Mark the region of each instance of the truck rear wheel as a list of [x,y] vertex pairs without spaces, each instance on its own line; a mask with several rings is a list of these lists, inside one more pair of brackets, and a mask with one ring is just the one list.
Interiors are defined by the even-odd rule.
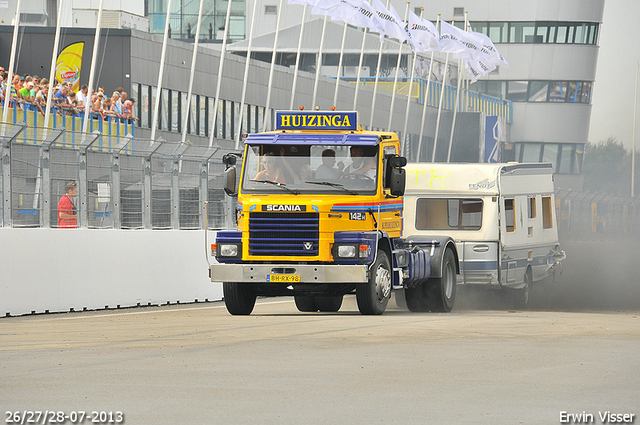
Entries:
[[414,287],[406,288],[405,291],[407,306],[410,311],[415,312],[450,312],[454,306],[457,285],[456,284],[456,278],[455,257],[451,250],[447,249],[445,252],[442,265],[442,272],[440,278],[433,278],[419,283]]
[[442,273],[440,278],[432,279],[428,280],[427,296],[427,300],[430,310],[434,312],[450,312],[454,306],[457,286],[456,277],[455,257],[453,253],[450,249],[446,249],[443,260],[442,267]]
[[294,299],[297,309],[301,312],[315,312],[319,310],[316,304],[316,297],[304,295],[294,295]]
[[391,292],[392,280],[390,263],[387,254],[383,251],[379,249],[376,260],[370,270],[370,277],[368,283],[360,284],[356,284],[356,299],[359,311],[364,315],[379,315],[383,314],[387,306]]
[[250,284],[246,284],[223,282],[223,293],[225,305],[229,313],[233,315],[250,315],[253,309],[257,298],[255,288]]
[[339,311],[343,301],[343,295],[339,295],[335,296],[315,296],[315,302],[317,307],[319,311],[324,312],[335,312]]

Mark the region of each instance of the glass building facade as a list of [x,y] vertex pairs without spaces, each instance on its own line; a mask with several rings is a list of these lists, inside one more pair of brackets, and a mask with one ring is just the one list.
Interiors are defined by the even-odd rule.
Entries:
[[[231,10],[228,37],[230,41],[244,40],[246,31],[246,0],[231,1],[227,0],[204,1],[203,15],[201,27],[200,41],[222,41],[222,36],[224,29],[227,9],[231,2]],[[195,37],[200,0],[172,0],[170,15],[171,38],[178,39],[191,39]],[[152,34],[164,34],[168,0],[145,0],[145,8],[149,21],[149,29]]]

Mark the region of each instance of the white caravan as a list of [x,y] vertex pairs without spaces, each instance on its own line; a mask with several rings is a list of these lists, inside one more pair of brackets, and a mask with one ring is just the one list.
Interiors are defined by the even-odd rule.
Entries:
[[459,257],[460,274],[456,277],[458,284],[511,288],[518,304],[527,303],[531,284],[561,271],[561,262],[565,254],[559,248],[552,170],[551,164],[462,164],[412,163],[405,167],[407,177],[404,201],[405,206],[403,236],[407,239],[447,234],[455,240]]

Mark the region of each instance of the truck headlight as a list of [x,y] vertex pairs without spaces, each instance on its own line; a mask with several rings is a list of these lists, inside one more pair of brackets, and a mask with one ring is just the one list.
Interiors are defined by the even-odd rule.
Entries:
[[226,244],[222,243],[221,245],[219,242],[218,246],[219,252],[219,256],[224,257],[237,257],[239,253],[239,246],[236,244]]
[[352,258],[356,257],[356,247],[353,245],[339,245],[337,250],[338,256],[338,257],[347,258]]

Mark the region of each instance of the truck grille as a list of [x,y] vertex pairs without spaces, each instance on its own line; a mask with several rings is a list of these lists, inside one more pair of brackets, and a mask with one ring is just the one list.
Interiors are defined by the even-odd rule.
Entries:
[[249,254],[264,256],[318,256],[319,231],[319,213],[314,213],[252,212],[249,217]]

